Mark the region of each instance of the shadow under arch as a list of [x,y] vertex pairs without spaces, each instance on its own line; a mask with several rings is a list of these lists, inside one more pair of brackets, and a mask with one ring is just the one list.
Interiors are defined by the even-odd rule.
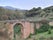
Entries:
[[16,23],[13,28],[14,30],[14,39],[16,40],[17,37],[15,36],[19,36],[21,38],[23,34],[23,25],[20,23]]

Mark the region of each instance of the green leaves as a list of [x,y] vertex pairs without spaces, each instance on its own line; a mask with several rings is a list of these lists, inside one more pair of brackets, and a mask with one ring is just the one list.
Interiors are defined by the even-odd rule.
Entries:
[[15,25],[14,28],[14,33],[16,34],[20,34],[21,32],[21,25]]
[[40,33],[48,31],[49,27],[50,27],[49,24],[44,24],[38,29],[35,30],[37,31],[35,32]]

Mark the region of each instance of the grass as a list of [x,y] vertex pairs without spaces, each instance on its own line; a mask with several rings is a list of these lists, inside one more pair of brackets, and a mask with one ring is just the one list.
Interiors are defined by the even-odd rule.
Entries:
[[35,39],[39,39],[41,37],[48,38],[53,37],[53,28],[51,31],[51,34],[48,34],[48,30],[47,32],[41,33],[34,35]]
[[33,37],[37,40],[41,40],[38,38],[46,38],[47,39],[51,37],[53,38],[53,28],[51,31],[51,34],[48,34],[48,31],[43,33],[41,33],[31,36],[32,40],[33,38]]

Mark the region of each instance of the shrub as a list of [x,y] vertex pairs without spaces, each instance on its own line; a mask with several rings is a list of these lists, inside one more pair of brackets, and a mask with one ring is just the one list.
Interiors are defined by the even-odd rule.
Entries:
[[44,24],[38,29],[36,29],[36,34],[39,33],[40,33],[48,31],[49,27],[50,27],[49,24]]
[[51,28],[48,29],[48,34],[51,34]]
[[52,30],[53,28],[53,26],[49,26],[51,27]]

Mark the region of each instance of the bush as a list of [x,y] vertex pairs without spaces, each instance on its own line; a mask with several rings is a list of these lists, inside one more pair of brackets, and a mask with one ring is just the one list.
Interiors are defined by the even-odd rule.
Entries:
[[44,24],[38,29],[36,29],[36,34],[39,33],[40,33],[48,31],[49,27],[50,27],[49,24]]
[[49,26],[51,27],[52,30],[53,28],[53,26]]
[[48,29],[48,34],[51,34],[51,28]]

